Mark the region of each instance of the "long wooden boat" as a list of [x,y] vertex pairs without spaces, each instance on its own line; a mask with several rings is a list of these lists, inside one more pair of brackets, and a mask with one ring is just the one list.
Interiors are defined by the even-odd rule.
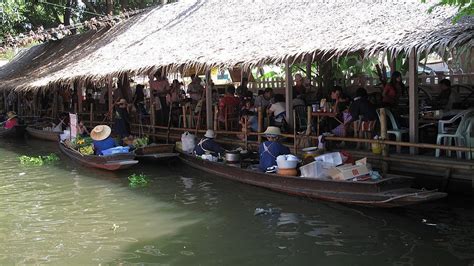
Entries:
[[88,155],[83,155],[77,151],[70,148],[66,146],[63,142],[59,142],[59,147],[62,152],[73,160],[85,166],[113,171],[123,169],[129,168],[134,165],[139,162],[133,158],[136,156],[132,153],[123,153],[106,156]]
[[374,181],[338,181],[326,179],[318,179],[298,177],[292,177],[273,174],[269,174],[227,165],[223,163],[207,161],[192,155],[180,153],[180,157],[182,161],[190,166],[221,177],[281,192],[292,195],[302,196],[314,199],[318,199],[335,202],[376,207],[396,207],[417,204],[442,198],[447,196],[447,193],[439,192],[435,190],[428,191],[411,188],[412,178],[403,176],[390,176]]
[[24,137],[26,125],[17,125],[10,129],[0,128],[0,138],[20,138]]
[[140,160],[164,160],[177,157],[179,156],[179,153],[174,152],[174,144],[152,144],[135,150],[136,158]]
[[48,131],[29,126],[27,127],[26,128],[26,132],[27,131],[29,135],[35,138],[50,141],[58,141],[59,139],[60,132]]

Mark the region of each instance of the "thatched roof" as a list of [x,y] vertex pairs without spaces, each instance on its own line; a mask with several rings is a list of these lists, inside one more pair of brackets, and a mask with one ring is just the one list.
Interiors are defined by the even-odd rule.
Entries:
[[[99,79],[127,72],[146,73],[162,67],[174,70],[184,67],[246,67],[272,63],[300,60],[303,55],[317,56],[322,54],[339,55],[361,51],[371,54],[382,51],[408,52],[413,48],[424,51],[444,51],[455,46],[473,46],[474,20],[471,16],[456,24],[451,23],[451,19],[456,12],[456,8],[436,7],[431,14],[426,11],[437,2],[422,3],[418,0],[393,1],[317,0],[299,0],[295,1],[281,0],[264,1],[244,0],[186,0],[153,9],[118,25],[97,37],[85,35],[62,40],[59,46],[73,48],[66,53],[41,56],[37,63],[43,71],[35,72],[32,79],[5,83],[21,88],[45,87],[49,84],[63,82],[69,83],[75,79]],[[15,62],[0,69],[0,84],[10,77],[2,72],[12,69],[18,70],[18,62],[26,59],[18,58]],[[46,44],[33,48],[23,56],[41,51],[47,52],[55,44]],[[72,47],[68,40],[83,40],[79,47]]]

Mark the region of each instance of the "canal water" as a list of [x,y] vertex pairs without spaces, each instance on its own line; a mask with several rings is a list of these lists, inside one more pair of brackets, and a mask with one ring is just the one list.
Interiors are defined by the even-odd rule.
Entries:
[[[32,140],[19,141],[0,140],[0,265],[25,264],[82,265],[111,265],[124,264],[153,265],[455,265],[472,265],[474,260],[474,216],[472,198],[454,198],[413,207],[387,210],[356,207],[292,197],[262,189],[221,179],[176,163],[147,163],[118,174],[81,167],[59,153],[55,144]],[[52,165],[42,166],[24,166],[19,164],[18,155],[45,155],[51,152],[60,155],[60,161]],[[129,188],[127,177],[134,173],[144,173],[151,178],[150,184],[143,188]]]

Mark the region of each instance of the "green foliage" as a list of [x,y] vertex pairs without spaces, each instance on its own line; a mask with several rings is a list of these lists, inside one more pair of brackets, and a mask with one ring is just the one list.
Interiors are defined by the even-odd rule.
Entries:
[[140,148],[144,147],[148,145],[149,141],[148,137],[144,136],[146,137],[141,138],[137,138],[133,140],[133,144],[136,148]]
[[147,180],[149,179],[146,175],[142,174],[132,174],[132,175],[128,177],[129,182],[129,186],[133,188],[142,187],[147,185],[149,181]]
[[[453,23],[455,23],[461,19],[462,17],[469,16],[474,16],[474,1],[470,0],[440,0],[440,2],[432,7],[431,7],[429,11],[431,12],[432,10],[438,6],[448,5],[450,6],[454,6],[458,8],[458,12],[453,19]],[[420,0],[425,4],[426,0]]]
[[29,156],[22,156],[18,157],[22,165],[35,166],[41,166],[45,164],[50,164],[59,160],[59,158],[56,154],[52,153],[51,154],[44,156],[31,157]]

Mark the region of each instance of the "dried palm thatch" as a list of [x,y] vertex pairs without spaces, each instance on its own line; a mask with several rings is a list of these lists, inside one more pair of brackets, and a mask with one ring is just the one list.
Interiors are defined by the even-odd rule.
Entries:
[[[294,1],[280,0],[265,1],[243,0],[185,0],[159,7],[130,19],[104,32],[97,32],[67,38],[56,45],[52,43],[38,46],[23,54],[13,62],[0,70],[0,87],[23,89],[45,87],[51,84],[69,84],[78,79],[103,79],[129,72],[133,74],[149,73],[159,68],[174,70],[188,68],[233,67],[237,66],[245,68],[269,63],[296,62],[306,56],[316,57],[321,55],[338,56],[353,52],[363,51],[367,54],[389,51],[393,54],[404,52],[410,53],[413,47],[422,52],[436,51],[443,52],[456,46],[473,46],[474,18],[470,17],[454,24],[450,21],[457,9],[445,7],[436,7],[431,14],[427,12],[434,2],[422,3],[418,0],[357,1],[353,0],[298,0]],[[21,78],[21,72],[31,74],[28,78]],[[25,67],[25,61],[32,64]]]

